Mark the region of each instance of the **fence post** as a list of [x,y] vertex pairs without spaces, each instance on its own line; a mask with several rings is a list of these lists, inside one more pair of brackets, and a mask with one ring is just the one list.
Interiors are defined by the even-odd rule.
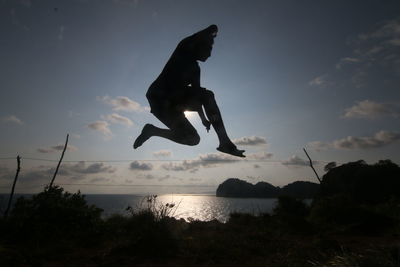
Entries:
[[58,172],[58,170],[64,156],[64,154],[66,150],[68,142],[69,134],[67,134],[66,140],[63,151],[62,150],[62,154],[57,166],[55,172],[49,186],[50,189],[52,187],[55,179]]
[[314,169],[312,161],[305,148],[303,148],[304,151],[309,160],[310,164],[310,166],[314,172],[320,184],[321,184],[321,180],[315,169]]
[[20,170],[20,160],[21,158],[18,154],[17,159],[17,168],[16,173],[12,187],[11,193],[10,194],[8,203],[7,208],[4,214],[5,219],[8,215],[8,211],[9,212],[11,206],[12,200],[14,193],[15,187],[18,177]]

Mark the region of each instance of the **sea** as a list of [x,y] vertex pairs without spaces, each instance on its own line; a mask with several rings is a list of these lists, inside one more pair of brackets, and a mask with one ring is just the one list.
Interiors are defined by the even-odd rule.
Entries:
[[[254,215],[258,215],[262,213],[271,213],[277,202],[277,199],[255,198],[230,198],[216,197],[215,195],[193,194],[164,194],[155,196],[155,208],[168,205],[167,211],[169,216],[188,221],[197,220],[206,221],[210,221],[215,219],[224,223],[229,219],[229,215],[236,212],[247,213]],[[148,203],[147,196],[141,195],[115,194],[86,194],[85,197],[88,203],[103,209],[103,217],[108,217],[114,214],[119,214],[128,216],[132,211],[134,212],[147,207]],[[0,194],[0,209],[4,210],[8,201],[8,195],[4,194]],[[15,199],[22,195],[17,195],[13,197]],[[26,197],[30,197],[30,195],[23,195]]]

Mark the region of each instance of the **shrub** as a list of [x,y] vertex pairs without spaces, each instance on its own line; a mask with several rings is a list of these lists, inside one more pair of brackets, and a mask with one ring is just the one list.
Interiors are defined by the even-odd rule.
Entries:
[[101,217],[102,209],[98,208],[93,205],[88,205],[83,195],[79,192],[72,194],[64,191],[64,189],[58,186],[46,187],[44,191],[30,198],[19,197],[16,202],[9,217],[9,223],[13,230],[13,238],[21,239],[32,238],[36,240],[54,240],[62,237],[67,239],[78,236],[85,235],[95,232],[98,228],[97,226],[101,223]]

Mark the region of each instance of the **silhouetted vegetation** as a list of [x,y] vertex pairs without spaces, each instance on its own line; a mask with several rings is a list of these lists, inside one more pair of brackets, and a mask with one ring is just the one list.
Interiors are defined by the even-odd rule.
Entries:
[[[19,198],[7,219],[0,219],[0,266],[107,266],[117,264],[121,266],[143,265],[148,266],[303,266],[400,266],[399,236],[400,232],[400,203],[397,188],[388,188],[397,184],[399,166],[389,161],[382,161],[372,165],[361,161],[338,166],[330,166],[322,181],[320,193],[309,206],[303,200],[289,196],[280,196],[272,214],[263,214],[256,216],[249,214],[233,213],[225,224],[215,220],[207,222],[193,220],[189,222],[172,218],[179,203],[159,203],[156,195],[144,198],[141,207],[127,207],[127,216],[117,215],[101,218],[101,209],[88,205],[80,193],[71,194],[58,187],[48,188],[31,198]],[[375,199],[365,192],[376,192]]]

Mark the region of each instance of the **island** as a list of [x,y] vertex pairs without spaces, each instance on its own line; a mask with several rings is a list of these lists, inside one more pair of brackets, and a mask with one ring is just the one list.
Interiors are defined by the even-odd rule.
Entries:
[[281,188],[280,187],[276,187],[266,182],[259,182],[254,185],[246,181],[235,178],[229,178],[219,185],[216,191],[216,197],[254,198],[276,198],[280,196],[288,196],[305,199],[308,198],[312,198],[318,193],[320,188],[319,184],[306,181],[297,181],[289,184]]

